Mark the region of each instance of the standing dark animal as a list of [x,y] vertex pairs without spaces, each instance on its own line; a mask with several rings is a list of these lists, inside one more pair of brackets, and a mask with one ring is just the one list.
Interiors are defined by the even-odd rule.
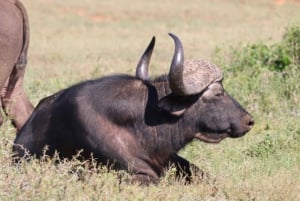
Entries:
[[[149,60],[143,63],[147,65],[138,65],[136,76],[122,75],[109,76],[94,80],[83,82],[61,91],[41,101],[27,122],[17,135],[13,149],[17,157],[23,157],[29,154],[41,157],[44,152],[52,157],[56,150],[61,158],[70,158],[80,150],[83,157],[88,159],[91,155],[103,164],[111,164],[118,169],[125,169],[133,174],[133,179],[142,183],[157,182],[163,173],[165,168],[172,164],[177,168],[178,174],[190,176],[193,165],[186,160],[177,155],[178,151],[191,141],[196,138],[206,142],[217,143],[227,137],[241,137],[251,129],[254,124],[252,116],[222,88],[222,74],[216,66],[207,62],[200,60],[184,62],[183,49],[180,41],[175,35],[170,34],[175,42],[175,50],[169,74],[165,76],[161,76],[153,80],[148,80],[147,67]],[[151,54],[154,44],[150,45],[150,50],[143,58],[151,58],[147,54]]]
[[[27,53],[29,42],[29,30],[28,17],[25,9],[21,2],[17,0],[0,0],[0,109],[2,107],[13,123],[18,130],[21,128],[33,111],[33,107],[24,92],[22,84],[27,60]],[[2,117],[0,112],[0,127],[3,121]]]

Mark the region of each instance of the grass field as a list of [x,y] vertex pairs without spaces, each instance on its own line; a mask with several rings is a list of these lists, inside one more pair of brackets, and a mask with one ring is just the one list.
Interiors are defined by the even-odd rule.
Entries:
[[[146,187],[120,182],[119,175],[123,174],[123,181],[128,176],[124,173],[108,171],[104,168],[87,168],[85,164],[78,161],[63,161],[57,165],[48,157],[41,161],[35,160],[15,166],[11,165],[11,148],[16,132],[7,119],[0,129],[0,200],[150,200],[288,200],[300,201],[300,57],[293,57],[284,69],[274,70],[272,66],[272,58],[277,57],[279,53],[273,50],[280,46],[280,55],[289,47],[280,45],[283,37],[289,27],[300,27],[300,1],[242,0],[171,0],[159,1],[131,0],[112,0],[106,1],[86,0],[78,1],[64,0],[22,0],[29,14],[31,30],[31,40],[29,52],[29,59],[24,86],[34,105],[42,98],[77,82],[110,74],[121,73],[133,74],[138,60],[144,49],[154,34],[158,39],[151,62],[150,72],[153,76],[168,72],[174,46],[172,41],[167,34],[171,32],[177,34],[183,42],[186,59],[203,58],[215,61],[224,72],[224,86],[255,118],[256,125],[249,134],[240,139],[227,139],[216,146],[194,141],[179,153],[211,175],[211,179],[205,182],[196,181],[190,185],[183,185],[178,181],[174,181],[172,170],[168,171],[159,184]],[[265,52],[270,62],[261,62],[260,52]]]

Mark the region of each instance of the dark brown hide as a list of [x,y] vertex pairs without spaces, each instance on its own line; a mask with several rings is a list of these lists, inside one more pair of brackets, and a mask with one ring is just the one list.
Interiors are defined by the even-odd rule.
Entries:
[[[33,111],[33,107],[24,92],[22,84],[27,61],[27,53],[29,42],[29,30],[28,17],[25,9],[21,2],[14,0],[0,0],[0,72],[0,102],[5,112],[12,121],[15,127],[19,130],[23,125]],[[0,113],[0,126],[2,123],[2,117]]]
[[227,137],[240,137],[246,134],[252,127],[254,123],[250,114],[223,89],[222,81],[218,80],[210,84],[198,94],[186,95],[175,94],[170,85],[168,76],[162,76],[153,80],[147,80],[147,73],[142,73],[141,77],[125,75],[109,76],[83,82],[68,88],[42,100],[38,105],[24,126],[17,135],[13,149],[17,158],[26,156],[27,154],[42,157],[44,153],[53,156],[56,150],[61,158],[70,158],[82,149],[81,156],[88,158],[92,155],[99,163],[110,164],[117,169],[125,169],[134,175],[133,179],[143,183],[158,182],[164,171],[170,165],[176,168],[178,175],[184,175],[189,181],[191,174],[191,169],[198,170],[201,176],[202,172],[191,163],[177,155],[178,151],[194,139],[199,139],[205,142],[217,143]]
[[[114,167],[118,169],[125,169],[134,174],[134,178],[142,183],[157,182],[165,169],[170,164],[177,167],[178,173],[187,176],[191,175],[190,168],[195,166],[178,156],[177,152],[192,140],[196,138],[209,142],[218,142],[227,137],[241,137],[253,127],[248,122],[253,118],[244,110],[228,95],[224,92],[220,84],[217,84],[220,90],[207,89],[202,96],[189,97],[193,100],[174,96],[174,104],[179,105],[178,100],[188,107],[182,116],[171,115],[165,107],[159,108],[159,102],[171,92],[167,80],[162,78],[146,84],[134,77],[120,76],[115,76],[85,82],[62,91],[41,101],[27,122],[17,135],[13,149],[17,156],[27,156],[26,152],[41,157],[45,146],[49,146],[45,154],[52,156],[56,149],[62,158],[70,158],[80,150],[83,157],[88,159],[92,154],[100,163],[107,164],[114,163]],[[199,133],[209,133],[212,137],[207,137],[210,141],[199,137]],[[231,123],[240,130],[230,127]],[[219,107],[217,101],[221,102]]]

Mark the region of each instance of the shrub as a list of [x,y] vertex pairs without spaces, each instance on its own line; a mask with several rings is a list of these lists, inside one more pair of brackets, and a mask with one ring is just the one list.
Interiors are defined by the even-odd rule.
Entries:
[[249,157],[260,158],[266,158],[270,156],[275,156],[279,153],[298,151],[300,142],[300,137],[299,133],[300,129],[298,120],[300,116],[300,48],[300,29],[297,25],[286,29],[283,35],[282,40],[277,43],[269,44],[262,42],[251,44],[242,45],[239,47],[230,47],[230,49],[217,49],[216,52],[215,62],[223,67],[226,78],[224,81],[227,90],[245,106],[249,112],[253,114],[256,122],[256,126],[257,141],[253,141],[250,146],[245,150],[244,154]]
[[286,29],[286,30],[281,41],[277,43],[269,45],[262,42],[251,44],[242,45],[239,47],[232,47],[226,50],[217,49],[215,56],[216,63],[223,67],[226,75],[225,84],[229,83],[229,91],[240,100],[251,108],[251,107],[257,111],[264,112],[268,114],[275,112],[282,109],[287,110],[291,110],[295,107],[300,104],[299,96],[300,92],[300,87],[299,83],[300,77],[300,29],[298,26],[294,26]]
[[289,28],[288,28],[286,32],[283,37],[283,43],[285,44],[288,51],[288,53],[291,57],[294,64],[300,64],[300,30],[299,26],[294,26]]

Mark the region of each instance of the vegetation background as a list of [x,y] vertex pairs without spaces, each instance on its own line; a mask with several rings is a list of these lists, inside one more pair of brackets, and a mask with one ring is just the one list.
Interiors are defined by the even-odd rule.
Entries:
[[[29,52],[29,59],[24,86],[34,105],[42,98],[79,81],[117,73],[134,73],[138,59],[153,35],[157,36],[157,43],[151,63],[150,72],[153,76],[168,72],[169,65],[173,52],[173,42],[166,33],[172,32],[178,35],[183,42],[186,59],[202,58],[214,61],[224,72],[224,87],[254,116],[256,124],[250,133],[240,139],[228,139],[216,145],[212,145],[194,141],[179,153],[211,175],[211,180],[204,182],[196,181],[190,185],[184,185],[179,181],[174,181],[172,169],[168,171],[159,184],[143,187],[119,181],[120,173],[99,168],[87,168],[85,163],[74,160],[61,162],[57,165],[50,159],[46,157],[42,161],[35,160],[15,166],[11,164],[11,147],[16,134],[8,119],[0,129],[0,200],[161,200],[300,200],[300,27],[300,0],[212,0],[208,1],[200,0],[150,0],[111,0],[107,1],[85,0],[78,1],[66,0],[22,0],[29,14],[31,31],[31,40]],[[124,178],[129,176],[122,172]]]

